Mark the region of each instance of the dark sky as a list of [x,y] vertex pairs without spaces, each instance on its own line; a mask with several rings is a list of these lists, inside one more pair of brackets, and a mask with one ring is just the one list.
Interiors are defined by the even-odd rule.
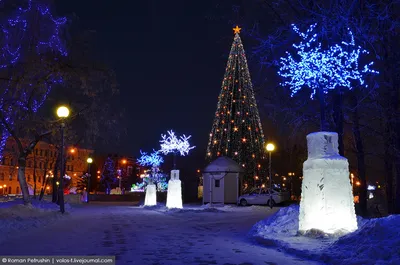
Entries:
[[197,146],[191,157],[180,161],[190,164],[194,167],[201,167],[204,160],[205,150],[212,124],[228,55],[233,38],[232,26],[225,22],[217,22],[207,19],[207,15],[212,11],[215,5],[212,0],[193,1],[181,0],[170,1],[152,0],[119,1],[101,0],[68,0],[57,3],[57,13],[61,15],[76,14],[83,28],[95,30],[97,34],[96,46],[100,57],[116,71],[121,93],[121,105],[126,111],[127,124],[123,124],[128,130],[128,135],[120,147],[110,147],[108,151],[122,153],[129,155],[138,155],[140,149],[149,150],[159,147],[160,134],[172,129],[179,133],[192,135],[192,143]]

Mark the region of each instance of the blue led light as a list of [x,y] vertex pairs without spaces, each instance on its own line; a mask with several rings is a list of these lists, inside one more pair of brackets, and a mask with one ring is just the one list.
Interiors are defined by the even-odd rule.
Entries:
[[164,161],[162,157],[159,155],[159,151],[154,151],[153,149],[153,153],[150,154],[150,155],[145,152],[140,151],[141,155],[141,157],[136,161],[142,166],[159,167]]
[[281,85],[290,87],[292,96],[305,86],[307,86],[312,89],[311,98],[313,99],[318,89],[321,89],[326,94],[330,90],[340,87],[347,87],[350,91],[353,87],[351,81],[358,81],[360,85],[367,87],[364,79],[367,74],[378,74],[379,72],[370,68],[373,64],[373,61],[360,68],[359,63],[359,58],[361,54],[368,54],[368,51],[355,44],[354,37],[352,31],[348,28],[348,42],[343,41],[339,44],[336,44],[324,50],[321,43],[317,43],[318,34],[313,32],[318,24],[312,24],[305,33],[301,32],[296,25],[292,25],[293,30],[303,39],[299,44],[292,44],[296,51],[294,55],[286,51],[286,57],[281,57],[280,62],[281,67],[278,74],[286,80]]
[[[21,119],[21,112],[36,113],[45,101],[54,85],[61,84],[63,80],[60,73],[49,70],[44,67],[41,75],[46,77],[45,81],[37,84],[37,79],[42,78],[35,73],[26,72],[21,76],[17,76],[17,68],[18,64],[23,63],[23,58],[29,56],[36,55],[40,61],[43,54],[49,52],[56,62],[58,56],[67,56],[67,51],[61,35],[62,28],[66,25],[67,20],[65,17],[59,18],[54,18],[50,11],[49,7],[37,1],[25,0],[24,7],[19,7],[10,17],[3,20],[0,24],[0,32],[2,44],[0,50],[0,70],[4,69],[6,76],[10,76],[10,80],[3,83],[0,89],[0,108],[4,122],[1,126],[2,130],[0,142],[0,157],[1,159],[6,143],[7,139],[10,135],[4,124],[5,122],[9,128],[13,129],[15,121]],[[35,87],[28,81],[26,84],[20,80],[31,80],[35,80]],[[18,82],[19,84],[18,90],[14,85]]]

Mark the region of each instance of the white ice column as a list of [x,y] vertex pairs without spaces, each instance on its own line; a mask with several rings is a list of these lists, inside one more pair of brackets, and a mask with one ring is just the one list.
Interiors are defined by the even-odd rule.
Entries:
[[156,198],[157,194],[156,189],[156,185],[154,184],[148,184],[146,188],[145,201],[144,206],[153,206],[157,205],[157,200]]
[[299,231],[303,233],[311,229],[316,229],[328,233],[344,233],[351,232],[357,229],[357,222],[355,212],[352,188],[349,177],[349,165],[347,159],[339,155],[338,150],[338,137],[337,133],[331,132],[318,132],[307,135],[308,153],[308,158],[303,165],[303,176],[299,220]]
[[172,170],[171,173],[171,178],[168,183],[167,197],[166,206],[168,208],[183,208],[182,201],[182,195],[181,182],[179,179],[179,170]]

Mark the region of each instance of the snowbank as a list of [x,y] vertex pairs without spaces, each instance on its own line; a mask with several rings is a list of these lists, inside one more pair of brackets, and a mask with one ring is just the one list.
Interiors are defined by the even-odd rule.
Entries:
[[358,217],[358,225],[359,229],[354,232],[344,236],[336,235],[327,235],[317,232],[308,234],[308,236],[297,235],[298,227],[299,206],[292,206],[282,209],[272,216],[255,224],[250,232],[250,236],[254,237],[259,243],[283,249],[287,252],[305,258],[323,262],[327,264],[400,264],[400,215],[395,215],[387,217],[367,220]]
[[[36,227],[43,227],[61,218],[65,218],[68,216],[68,211],[63,215],[59,211],[59,206],[53,203],[46,201],[42,201],[32,200],[32,205],[26,206],[21,199],[11,200],[0,202],[0,230],[2,234],[0,238],[0,242],[4,241],[11,235],[15,236],[16,233],[26,232],[26,231]],[[70,205],[66,203],[65,207],[66,211],[71,209]]]

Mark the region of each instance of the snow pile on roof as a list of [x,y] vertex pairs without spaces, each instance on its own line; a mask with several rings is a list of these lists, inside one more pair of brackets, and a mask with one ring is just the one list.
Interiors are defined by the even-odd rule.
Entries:
[[400,264],[400,215],[395,215],[387,217],[367,220],[358,217],[358,225],[359,229],[354,232],[344,236],[336,235],[324,235],[318,232],[305,236],[297,235],[298,226],[299,206],[291,206],[289,207],[280,209],[276,214],[255,224],[249,234],[262,244],[283,249],[289,253],[312,260],[320,261],[326,264]]
[[[54,203],[43,201],[32,200],[32,205],[24,205],[22,199],[15,199],[17,200],[12,200],[0,202],[0,230],[2,234],[0,241],[5,241],[10,234],[20,233],[33,228],[45,226],[60,218],[68,216],[68,211],[63,216],[59,211],[59,206]],[[66,211],[71,209],[70,205],[66,204],[65,207]]]
[[239,166],[240,165],[230,158],[226,157],[220,157],[210,163],[204,170],[205,173],[210,172],[227,172],[225,171],[234,172],[243,172],[243,169]]

